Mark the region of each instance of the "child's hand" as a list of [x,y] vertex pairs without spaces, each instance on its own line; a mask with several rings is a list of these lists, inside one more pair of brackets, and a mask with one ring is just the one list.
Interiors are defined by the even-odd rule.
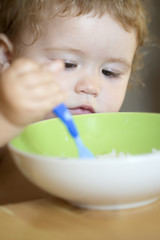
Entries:
[[54,80],[58,72],[62,70],[64,64],[59,61],[46,65],[40,65],[30,60],[23,59],[19,59],[14,62],[7,70],[1,73],[0,82],[0,110],[4,117],[13,124],[17,126],[22,127],[33,122],[43,119],[45,115],[51,111],[54,107],[65,99],[65,94],[61,90]]

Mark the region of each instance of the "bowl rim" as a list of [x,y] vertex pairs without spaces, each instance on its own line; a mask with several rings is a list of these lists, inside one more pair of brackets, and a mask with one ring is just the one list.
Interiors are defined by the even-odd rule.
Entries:
[[[124,154],[124,156],[114,157],[110,157],[112,158],[107,157],[107,159],[101,157],[95,160],[87,158],[69,157],[57,157],[37,154],[35,153],[30,153],[19,149],[13,146],[11,140],[7,145],[7,146],[10,151],[10,152],[14,152],[24,156],[27,157],[33,158],[35,160],[40,161],[44,161],[44,157],[46,161],[58,161],[58,162],[62,161],[66,163],[72,162],[77,163],[85,163],[83,164],[94,162],[94,164],[100,163],[111,164],[119,164],[135,162],[140,161],[146,161],[146,159],[150,160],[151,156],[153,161],[153,157],[158,158],[160,159],[160,149],[155,149],[155,151],[150,152],[146,153],[136,154],[133,155],[129,153],[128,154]],[[160,117],[160,113],[152,112],[110,112],[106,113],[100,113],[91,114],[77,115],[73,115],[73,119],[80,118],[84,118],[88,116],[91,117],[95,117],[95,114],[98,116],[113,115],[139,115],[153,116],[151,115]],[[54,118],[50,119],[47,119],[37,122],[31,124],[25,127],[25,129],[31,126],[31,125],[40,124],[43,122],[56,120],[59,118]],[[106,155],[108,154],[103,154]]]
[[[90,117],[100,116],[111,115],[135,115],[139,116],[141,115],[145,116],[143,115],[150,116],[156,116],[160,117],[160,113],[154,112],[106,112],[102,113],[98,113],[86,114],[72,115],[72,116],[75,120],[80,118],[84,118],[89,116]],[[32,125],[39,124],[41,124],[43,122],[56,120],[57,122],[58,118],[59,117],[54,117],[56,118],[46,119],[36,122],[34,122],[30,124],[25,127],[26,128]]]
[[[129,154],[124,154],[124,156],[101,158],[103,157],[93,159],[89,158],[85,158],[71,157],[58,157],[43,155],[32,153],[30,153],[20,150],[13,146],[12,145],[10,142],[7,146],[10,152],[13,153],[11,152],[17,153],[24,156],[25,157],[34,159],[36,161],[62,162],[64,163],[83,164],[101,164],[110,165],[114,164],[118,165],[129,164],[139,162],[153,161],[153,157],[156,161],[156,159],[160,161],[160,149],[147,153],[137,154],[133,155]],[[106,155],[108,154],[103,154]]]

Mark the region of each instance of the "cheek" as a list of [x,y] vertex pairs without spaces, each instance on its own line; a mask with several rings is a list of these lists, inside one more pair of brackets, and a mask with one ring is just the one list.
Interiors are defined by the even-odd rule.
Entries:
[[63,73],[59,73],[58,75],[57,73],[54,79],[59,86],[64,90],[68,92],[72,91],[74,88],[74,81],[69,77],[68,77],[64,74]]
[[103,85],[103,91],[101,93],[101,97],[99,99],[99,112],[117,112],[119,111],[124,100],[125,95],[127,87],[127,84],[123,85],[119,85],[119,87],[118,84],[115,86],[110,86],[104,87]]

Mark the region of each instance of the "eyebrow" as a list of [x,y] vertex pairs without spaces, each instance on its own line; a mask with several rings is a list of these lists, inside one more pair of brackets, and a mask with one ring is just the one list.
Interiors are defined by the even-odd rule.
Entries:
[[56,47],[52,48],[46,48],[43,50],[48,51],[65,51],[79,53],[79,54],[82,53],[80,54],[84,53],[78,49],[74,48],[63,47],[61,48]]
[[[108,59],[107,58],[107,62],[112,63],[119,63],[125,65],[127,68],[131,68],[132,64],[133,63],[131,63],[124,58],[120,57],[116,58],[117,57],[112,57]],[[50,48],[46,48],[43,50],[48,51],[64,51],[76,53],[80,54],[84,54],[83,53],[81,50],[74,48],[66,47],[60,48],[56,47],[52,48],[52,47]]]

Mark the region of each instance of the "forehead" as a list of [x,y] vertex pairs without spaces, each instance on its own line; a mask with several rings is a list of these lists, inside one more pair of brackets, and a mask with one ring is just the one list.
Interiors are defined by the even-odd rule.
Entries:
[[72,49],[78,50],[81,54],[85,54],[91,58],[99,59],[104,60],[112,58],[125,58],[130,65],[134,56],[137,45],[136,40],[136,33],[134,29],[131,29],[130,32],[126,31],[123,27],[108,14],[104,14],[102,17],[86,15],[75,17],[56,17],[52,19],[41,24],[42,33],[40,37],[31,46],[30,44],[33,39],[33,35],[28,28],[23,36],[23,40],[28,46],[24,46],[18,51],[29,54],[34,54],[38,55],[43,52],[44,49],[55,49],[65,50]]
[[114,45],[115,51],[121,51],[121,49],[131,49],[135,50],[136,46],[136,32],[133,28],[128,32],[116,21],[112,18],[110,14],[105,14],[101,17],[96,16],[94,17],[89,15],[85,15],[77,17],[57,17],[53,19],[42,25],[42,30],[43,28],[41,39],[40,38],[41,43],[45,42],[49,45],[55,44],[60,45],[64,45],[64,48],[68,43],[75,47],[79,46],[81,48],[85,47],[87,51],[91,46],[95,46],[100,50],[98,51],[103,51],[107,49],[110,51],[110,47]]

